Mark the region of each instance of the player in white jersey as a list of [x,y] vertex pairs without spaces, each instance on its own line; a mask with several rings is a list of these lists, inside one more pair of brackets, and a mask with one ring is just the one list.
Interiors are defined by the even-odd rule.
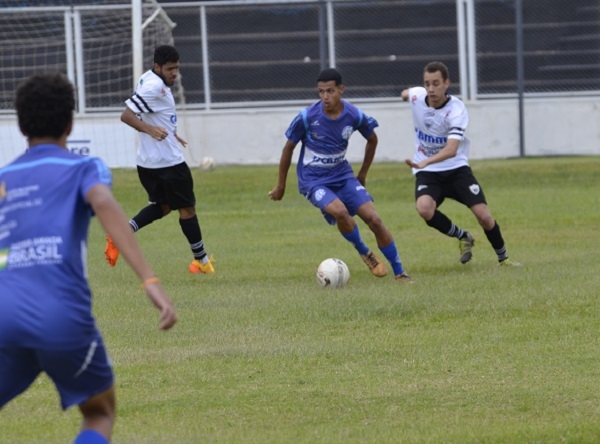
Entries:
[[[405,272],[393,238],[376,211],[371,196],[365,187],[367,172],[373,160],[378,140],[374,128],[378,126],[378,122],[350,103],[341,99],[344,90],[341,75],[337,70],[328,67],[319,74],[317,84],[321,100],[302,110],[294,119],[286,132],[287,141],[282,151],[277,185],[268,193],[271,199],[277,201],[282,199],[285,193],[287,176],[295,147],[301,140],[302,144],[297,170],[299,191],[316,207],[320,209],[326,220],[332,225],[336,225],[342,236],[352,244],[373,275],[383,278],[387,273],[387,268],[363,241],[353,216],[358,215],[369,227],[374,234],[379,248],[392,267],[396,281],[412,284],[413,280]],[[363,163],[359,172],[356,176],[345,157],[350,137],[354,131],[359,131],[367,141]]]
[[469,121],[467,109],[461,100],[447,93],[450,82],[448,69],[444,63],[436,61],[427,64],[424,70],[424,87],[415,87],[402,90],[401,99],[410,102],[415,129],[414,136],[415,156],[405,161],[416,177],[415,194],[417,211],[427,224],[444,234],[459,239],[460,262],[465,264],[471,260],[475,240],[470,233],[457,226],[444,214],[438,208],[446,198],[451,198],[465,205],[473,212],[495,252],[500,265],[521,267],[520,264],[509,259],[505,243],[499,226],[489,210],[483,190],[473,174],[468,161],[470,143],[465,133]]
[[[192,175],[185,161],[180,145],[185,147],[187,143],[177,133],[177,118],[175,102],[170,87],[173,86],[179,72],[179,54],[174,46],[164,45],[155,48],[153,68],[141,76],[134,94],[126,102],[127,106],[121,116],[121,120],[139,132],[140,144],[136,160],[139,179],[147,192],[149,204],[130,220],[130,226],[135,232],[168,214],[173,210],[178,210],[180,227],[189,243],[194,259],[189,266],[189,272],[197,274],[214,274],[212,259],[206,253],[198,219],[196,214]],[[106,260],[112,266],[116,266],[119,252],[107,235],[107,245],[105,251]]]

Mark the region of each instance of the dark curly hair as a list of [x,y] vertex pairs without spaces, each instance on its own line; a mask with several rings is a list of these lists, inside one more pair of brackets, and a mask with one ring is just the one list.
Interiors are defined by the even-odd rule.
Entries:
[[47,73],[45,74],[37,74],[22,81],[16,92],[15,101],[15,108],[17,112],[19,126],[23,134],[29,138],[38,137],[47,137],[58,138],[63,135],[66,129],[73,119],[73,112],[75,108],[75,99],[73,85],[62,73]]
[[154,62],[160,66],[162,66],[170,62],[174,63],[179,61],[180,56],[176,48],[170,45],[163,45],[156,48],[154,54]]

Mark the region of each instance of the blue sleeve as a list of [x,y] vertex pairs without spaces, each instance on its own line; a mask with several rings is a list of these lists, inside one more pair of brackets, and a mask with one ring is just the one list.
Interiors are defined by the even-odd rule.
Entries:
[[285,133],[286,138],[294,143],[297,143],[302,140],[306,138],[307,131],[306,110],[304,110],[296,116],[290,125]]
[[83,168],[80,192],[85,201],[86,195],[90,188],[100,183],[112,188],[112,175],[110,170],[102,160],[91,156],[84,161]]
[[365,139],[369,137],[373,134],[375,128],[379,126],[378,122],[374,118],[369,116],[365,114],[359,110],[359,116],[360,114],[359,120],[357,124],[357,129]]

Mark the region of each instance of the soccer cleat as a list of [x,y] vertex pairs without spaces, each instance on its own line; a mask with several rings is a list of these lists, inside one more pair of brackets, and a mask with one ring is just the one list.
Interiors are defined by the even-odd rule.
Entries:
[[109,235],[106,235],[106,245],[104,253],[105,253],[106,262],[112,267],[116,266],[117,261],[119,256],[119,251],[112,241]]
[[360,255],[361,259],[365,262],[372,274],[378,277],[382,277],[386,275],[388,271],[386,265],[377,258],[373,252],[370,250],[364,255]]
[[521,263],[515,262],[508,258],[505,259],[499,262],[499,266],[509,267],[522,268],[523,266]]
[[475,241],[471,234],[465,231],[465,236],[459,240],[459,247],[461,256],[459,261],[463,264],[465,264],[471,260],[472,256],[472,249],[474,245]]
[[201,261],[197,260],[192,261],[189,267],[189,272],[195,274],[214,274],[215,272],[214,268],[212,264],[215,261],[211,255],[206,263],[202,263]]
[[395,280],[401,282],[405,284],[413,284],[416,282],[409,276],[408,276],[406,272],[402,272],[404,273],[395,276]]

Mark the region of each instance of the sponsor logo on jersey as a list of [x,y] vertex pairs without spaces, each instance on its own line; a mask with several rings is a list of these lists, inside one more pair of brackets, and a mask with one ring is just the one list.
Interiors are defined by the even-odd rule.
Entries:
[[335,165],[345,161],[345,158],[343,154],[341,156],[335,157],[321,157],[317,155],[314,155],[310,163],[313,164],[328,165],[326,166]]
[[61,236],[50,236],[44,237],[29,239],[13,244],[8,253],[6,259],[0,259],[5,261],[5,266],[12,268],[18,268],[62,263],[63,258],[59,251],[59,247],[63,242]]
[[312,122],[311,125],[312,126],[320,126],[320,124],[318,120],[316,120]]
[[469,190],[475,195],[479,194],[480,190],[480,186],[477,184],[473,184],[469,186]]
[[420,191],[427,188],[429,187],[426,185],[420,185],[417,187],[417,191]]
[[177,118],[176,114],[170,116],[170,120],[172,124],[176,124],[177,122]]
[[423,142],[427,144],[434,144],[444,146],[447,144],[447,137],[441,136],[435,136],[424,133],[418,129],[415,129],[418,139]]

